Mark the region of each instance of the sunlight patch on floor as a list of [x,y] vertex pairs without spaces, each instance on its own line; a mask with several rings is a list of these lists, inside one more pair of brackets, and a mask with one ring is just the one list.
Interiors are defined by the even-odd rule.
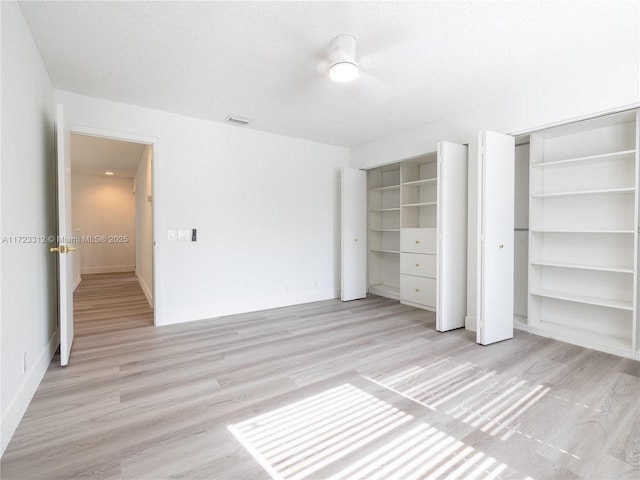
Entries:
[[274,479],[291,479],[304,478],[410,421],[413,417],[377,398],[349,384],[345,384],[306,399],[228,427],[228,429]]
[[340,472],[330,477],[329,480],[403,480],[420,478],[435,479],[448,478],[446,479],[479,477],[484,478],[497,478],[507,467],[473,448],[427,424],[422,423],[362,458]]

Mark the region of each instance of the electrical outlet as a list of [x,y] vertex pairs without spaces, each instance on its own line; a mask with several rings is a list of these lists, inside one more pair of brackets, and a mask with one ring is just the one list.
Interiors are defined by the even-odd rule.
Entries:
[[22,352],[22,373],[26,373],[28,367],[27,360],[27,352],[26,350]]

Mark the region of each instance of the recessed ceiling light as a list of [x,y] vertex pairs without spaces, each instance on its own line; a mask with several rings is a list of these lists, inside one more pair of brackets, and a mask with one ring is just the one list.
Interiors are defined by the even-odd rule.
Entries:
[[114,172],[109,171],[105,171],[104,174],[106,175],[110,175],[110,176],[114,175]]
[[250,124],[253,120],[249,118],[239,116],[237,115],[231,114],[226,117],[226,121],[240,125],[241,125],[245,126]]

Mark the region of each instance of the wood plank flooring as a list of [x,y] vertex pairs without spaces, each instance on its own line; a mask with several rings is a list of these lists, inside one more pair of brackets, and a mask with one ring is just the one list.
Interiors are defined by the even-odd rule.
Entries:
[[477,345],[470,331],[436,332],[434,314],[371,295],[365,300],[344,303],[333,300],[164,327],[149,326],[111,332],[107,323],[76,338],[69,367],[60,368],[55,358],[1,461],[2,479],[238,479],[298,478],[347,480],[440,478],[555,479],[640,479],[640,363],[521,332],[514,339],[485,347]]
[[76,337],[117,331],[153,325],[153,312],[138,282],[136,275],[132,271],[122,273],[115,273],[83,275],[82,280],[74,292],[74,333]]

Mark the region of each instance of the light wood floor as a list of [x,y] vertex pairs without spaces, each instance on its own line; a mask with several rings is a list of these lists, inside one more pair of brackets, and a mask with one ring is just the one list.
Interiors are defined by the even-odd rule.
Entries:
[[165,327],[147,326],[126,331],[101,331],[76,337],[69,367],[61,368],[53,361],[2,460],[2,479],[60,479],[81,478],[128,479],[255,479],[282,478],[342,479],[484,478],[517,479],[636,479],[640,478],[640,363],[516,331],[515,339],[486,347],[475,344],[473,335],[463,330],[436,333],[434,315],[374,295],[365,300],[344,303],[334,300]]
[[83,275],[82,280],[74,292],[74,333],[76,337],[112,332],[153,325],[153,312],[138,282],[136,275],[132,272],[116,273]]

